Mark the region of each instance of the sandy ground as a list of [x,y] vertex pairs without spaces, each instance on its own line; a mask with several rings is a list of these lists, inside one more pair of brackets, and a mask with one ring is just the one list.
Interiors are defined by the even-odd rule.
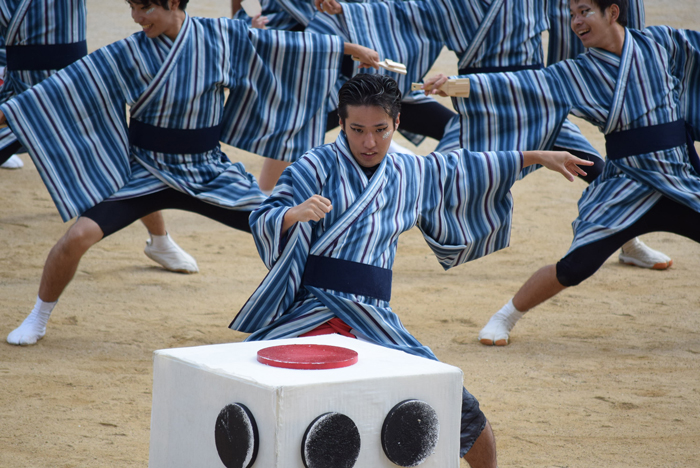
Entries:
[[[515,218],[511,248],[444,273],[416,229],[402,237],[394,274],[393,306],[409,329],[443,360],[464,370],[466,387],[477,396],[496,433],[501,467],[605,467],[700,466],[700,294],[696,283],[700,273],[700,248],[689,241],[669,234],[648,235],[644,240],[675,258],[675,265],[667,272],[648,271],[620,265],[614,256],[592,279],[541,306],[520,322],[508,348],[486,348],[475,340],[479,329],[537,267],[556,261],[568,248],[582,182],[568,183],[558,175],[540,171],[514,186]],[[202,272],[189,276],[165,272],[140,253],[147,235],[138,223],[98,244],[85,257],[50,321],[48,334],[37,346],[21,348],[4,344],[4,336],[21,322],[33,305],[44,259],[65,228],[27,155],[23,171],[0,171],[0,335],[0,467],[147,466],[152,382],[152,352],[156,349],[237,341],[246,337],[225,327],[266,273],[249,236],[188,213],[168,212],[165,217],[175,239],[197,258]],[[136,31],[123,1],[89,0],[89,43],[92,50]],[[700,19],[698,0],[647,1],[647,23],[693,28]],[[228,14],[228,1],[194,0],[189,8],[192,15],[221,16]],[[241,159],[252,173],[259,174],[261,158],[226,147],[232,159]],[[453,74],[454,56],[446,51],[436,69]],[[596,130],[583,123],[584,131],[600,150],[603,142]],[[426,142],[418,151],[430,152],[435,142]]]

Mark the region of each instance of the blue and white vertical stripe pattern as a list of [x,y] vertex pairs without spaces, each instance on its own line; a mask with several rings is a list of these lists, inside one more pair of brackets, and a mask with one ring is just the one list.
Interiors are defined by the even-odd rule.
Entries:
[[700,106],[700,43],[698,31],[678,30],[663,26],[653,26],[644,30],[644,34],[652,38],[664,47],[669,55],[672,66],[672,73],[679,81],[678,94],[680,113],[689,125],[689,129],[695,141],[700,141],[700,114],[698,110]]
[[[2,48],[0,52],[1,67],[6,65],[6,45],[37,45],[73,43],[86,40],[86,9],[85,0],[5,0],[0,3],[0,33],[2,37]],[[4,82],[0,89],[0,104],[25,91],[54,73],[54,70],[17,70],[9,71],[5,68]],[[0,148],[5,148],[18,141],[9,127],[0,129]]]
[[[344,4],[342,16],[319,15],[309,24],[309,28],[325,34],[341,34],[347,41],[361,44],[378,51],[381,58],[394,58],[407,64],[409,75],[397,78],[403,92],[407,93],[411,82],[420,81],[432,66],[444,44],[456,53],[461,67],[477,68],[534,65],[544,63],[541,33],[548,28],[545,0],[505,0],[489,28],[482,28],[482,24],[494,2],[482,0],[433,0],[429,1],[401,1],[364,4]],[[556,146],[586,153],[593,157],[601,157],[573,123],[565,120],[556,136]],[[458,128],[456,124],[447,129],[441,149],[459,146],[477,151],[524,149],[530,148],[493,147],[480,137],[472,140],[457,140]],[[333,101],[328,107],[338,104]],[[479,37],[481,42],[473,44]],[[486,114],[480,118],[489,119]]]
[[[415,42],[414,48],[421,53],[400,57],[410,70],[416,57],[431,56],[425,49],[431,50],[435,42],[442,43],[457,54],[460,61],[478,35],[480,27],[493,2],[489,0],[463,0],[391,1],[387,0],[373,3],[344,3],[342,16],[317,15],[310,26],[317,27],[319,31],[331,34],[343,31],[345,39],[377,50],[384,59],[383,51],[401,53],[400,43],[404,41]],[[544,62],[540,34],[548,28],[544,0],[505,0],[490,28],[486,31],[472,60],[460,66],[478,68],[537,64]],[[317,26],[316,21],[326,22],[325,28],[321,23]]]
[[[0,29],[4,31],[5,46],[67,44],[86,40],[86,21],[87,13],[85,0],[5,0],[0,3]],[[0,90],[0,103],[4,102],[50,76],[55,71],[49,70],[26,70],[6,72],[4,85]]]
[[317,10],[314,5],[313,0],[272,0],[278,5],[276,6],[292,18],[299,24],[305,28],[317,13]]
[[[544,14],[545,0],[505,0],[492,25],[488,30],[470,63],[460,63],[460,67],[482,68],[487,67],[500,67],[538,64],[543,62],[541,33],[548,28],[547,20]],[[461,60],[475,38],[484,18],[493,2],[489,0],[436,0],[441,12],[436,19],[443,22],[444,39],[448,48],[454,51]]]
[[[684,119],[700,130],[700,106],[686,106],[685,102],[697,103],[700,93],[697,82],[699,63],[700,33],[693,31],[677,31],[670,28],[650,28],[643,32],[627,29],[622,58],[601,49],[592,49],[576,58],[560,62],[540,71],[528,71],[495,75],[471,75],[471,94],[469,99],[455,99],[462,118],[464,137],[485,134],[497,144],[536,149],[548,148],[562,120],[570,112],[594,124],[606,133],[646,127]],[[700,177],[690,165],[686,144],[672,149],[607,161],[603,174],[585,190],[579,202],[579,216],[573,223],[575,237],[571,249],[605,238],[629,226],[643,215],[664,195],[695,210],[700,212]],[[486,109],[490,119],[486,121],[469,118],[472,108]],[[629,74],[621,77],[623,69]]]
[[[382,69],[376,72],[390,76],[396,80],[403,95],[408,96],[411,92],[411,83],[419,81],[427,74],[440,53],[444,44],[439,22],[435,18],[433,2],[415,1],[401,2],[343,3],[343,15],[316,14],[307,27],[307,31],[322,34],[332,34],[341,36],[345,41],[361,45],[377,51],[381,60],[388,59],[406,64],[408,75],[402,75]],[[359,69],[360,62],[356,62],[352,74],[363,73],[374,73],[374,70]],[[330,107],[337,107],[337,92],[330,96]],[[336,84],[337,90],[343,83],[343,79]]]
[[[425,157],[389,153],[369,181],[355,161],[348,147],[345,135],[342,131],[335,143],[313,149],[284,172],[273,194],[250,216],[253,235],[260,255],[270,272],[233,321],[230,328],[251,333],[249,340],[273,339],[298,336],[337,316],[360,333],[378,344],[434,359],[432,352],[417,341],[403,326],[386,301],[347,293],[303,286],[301,280],[308,254],[318,255],[392,269],[399,235],[415,226],[419,228],[442,266],[447,269],[506,247],[509,241],[512,209],[512,200],[509,190],[522,167],[522,156],[520,152],[476,153],[461,150],[446,154],[433,153]],[[317,194],[332,200],[333,210],[320,222],[297,223],[285,234],[281,232],[283,218],[288,209]]]
[[[277,0],[261,0],[261,15],[269,18],[265,28],[277,30],[291,30],[298,27],[301,24],[296,19],[281,7]],[[232,18],[244,21],[250,26],[252,23],[252,18],[248,16],[244,9],[240,8]]]
[[[225,19],[187,18],[175,42],[164,36],[149,40],[142,32],[103,48],[59,72],[1,107],[16,135],[28,149],[64,220],[74,217],[108,197],[134,197],[170,186],[211,203],[235,209],[253,209],[264,199],[254,179],[240,164],[231,164],[219,148],[200,154],[163,154],[129,145],[125,106],[130,105],[132,117],[151,125],[173,129],[196,129],[223,125],[222,141],[258,154],[291,160],[322,141],[325,128],[317,122],[325,119],[325,94],[332,85],[339,66],[343,43],[337,38],[279,32],[250,30],[243,22]],[[224,88],[231,89],[225,105]]]
[[[574,58],[585,51],[581,41],[571,29],[570,12],[570,0],[548,0],[547,12],[550,25],[548,43],[547,63],[551,64],[571,58]],[[645,12],[643,0],[629,0],[628,5],[628,18],[627,27],[634,29],[643,29],[645,26]]]
[[[344,48],[344,41],[338,37],[279,31],[248,29],[246,35],[232,39],[232,59],[237,66],[238,80],[228,83],[230,90],[225,109],[222,141],[236,147],[270,158],[293,162],[310,148],[323,144],[325,138],[328,96],[332,93],[339,74]],[[237,41],[246,46],[238,46]]]

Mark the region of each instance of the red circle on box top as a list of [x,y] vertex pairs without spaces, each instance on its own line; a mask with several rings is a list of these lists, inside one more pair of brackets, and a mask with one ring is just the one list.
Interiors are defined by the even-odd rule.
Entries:
[[257,360],[262,363],[270,366],[293,369],[331,369],[347,367],[352,365],[358,362],[358,353],[353,350],[341,347],[325,345],[311,344],[296,344],[292,345],[285,345],[270,347],[262,349],[257,352]]

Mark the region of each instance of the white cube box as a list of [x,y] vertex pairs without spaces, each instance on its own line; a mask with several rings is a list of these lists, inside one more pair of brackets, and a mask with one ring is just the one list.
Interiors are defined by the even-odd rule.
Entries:
[[[440,430],[432,454],[420,460],[420,467],[459,468],[459,436],[463,373],[456,367],[338,335],[323,336],[259,342],[247,342],[155,351],[149,466],[155,468],[224,467],[214,438],[217,419],[224,408],[232,404],[242,404],[247,408],[257,427],[258,452],[252,467],[269,468],[305,468],[305,462],[302,458],[302,443],[312,422],[325,413],[339,413],[350,418],[359,432],[359,450],[354,467],[397,467],[387,456],[382,444],[382,432],[387,416],[396,405],[406,400],[419,400],[434,411]],[[320,344],[348,348],[358,352],[358,363],[338,369],[304,370],[273,367],[257,362],[257,352],[263,348],[290,344]]]

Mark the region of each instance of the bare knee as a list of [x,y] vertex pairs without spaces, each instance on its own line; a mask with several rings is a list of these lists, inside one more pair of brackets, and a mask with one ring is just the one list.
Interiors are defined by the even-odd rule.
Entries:
[[102,239],[103,235],[102,231],[98,225],[93,221],[87,218],[79,218],[68,230],[56,244],[52,250],[52,253],[56,253],[61,255],[76,256],[81,256],[93,245]]
[[473,445],[464,457],[464,458],[472,468],[497,468],[496,444],[494,435],[489,422],[487,421],[485,426],[481,433]]

